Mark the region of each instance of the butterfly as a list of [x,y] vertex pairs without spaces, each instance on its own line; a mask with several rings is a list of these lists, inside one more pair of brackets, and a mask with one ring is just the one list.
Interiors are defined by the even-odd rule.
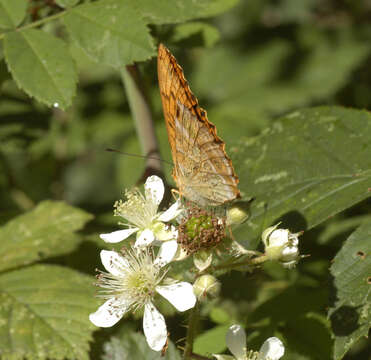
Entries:
[[234,171],[232,163],[225,151],[225,144],[217,134],[215,125],[208,121],[206,111],[199,106],[197,98],[193,94],[184,75],[183,71],[175,58],[165,46],[160,44],[158,50],[158,79],[167,131],[174,165],[172,175],[177,185],[180,195],[201,206],[218,206],[240,197],[240,193],[237,187],[239,180]]

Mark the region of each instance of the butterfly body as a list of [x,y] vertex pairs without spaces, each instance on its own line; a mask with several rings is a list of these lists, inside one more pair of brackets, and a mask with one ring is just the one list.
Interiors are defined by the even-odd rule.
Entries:
[[196,98],[191,91],[181,68],[174,57],[164,45],[160,44],[158,54],[158,72],[159,84],[168,136],[174,164],[173,177],[179,189],[181,195],[201,206],[217,206],[233,200],[241,196],[237,187],[238,178],[234,171],[231,161],[225,151],[225,144],[217,135],[215,125],[208,121],[206,111],[199,106]]

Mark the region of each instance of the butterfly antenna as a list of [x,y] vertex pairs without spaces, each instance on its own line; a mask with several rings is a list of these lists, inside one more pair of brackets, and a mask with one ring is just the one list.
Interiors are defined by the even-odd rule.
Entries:
[[111,152],[120,153],[118,154],[134,157],[144,159],[149,159],[158,160],[165,163],[170,165],[173,166],[173,163],[170,162],[156,157],[147,156],[135,154],[129,153],[114,149],[110,148],[106,148],[105,150],[109,152]]

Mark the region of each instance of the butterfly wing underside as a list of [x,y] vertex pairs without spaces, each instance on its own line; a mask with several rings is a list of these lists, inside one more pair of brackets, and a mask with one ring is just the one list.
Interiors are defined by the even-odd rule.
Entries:
[[230,158],[226,155],[224,142],[217,135],[215,125],[208,121],[206,113],[198,104],[197,100],[191,91],[181,68],[173,56],[166,47],[160,44],[158,52],[158,78],[168,136],[174,164],[173,176],[181,195],[202,206],[217,206],[241,196],[237,187],[238,179],[235,173]]

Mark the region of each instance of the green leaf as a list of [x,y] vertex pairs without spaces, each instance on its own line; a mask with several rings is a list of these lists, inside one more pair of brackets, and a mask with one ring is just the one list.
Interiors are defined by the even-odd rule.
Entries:
[[61,40],[49,34],[39,30],[31,29],[17,32],[10,32],[5,35],[4,45],[5,57],[9,70],[20,88],[22,88],[29,96],[33,97],[49,106],[53,105],[64,109],[70,105],[76,90],[77,75],[74,63],[68,52],[66,44]]
[[23,215],[17,217],[10,221],[0,229],[0,237],[2,241],[0,252],[1,261],[0,266],[0,271],[32,263],[41,259],[68,253],[75,249],[79,244],[79,238],[73,233],[83,227],[85,223],[93,217],[90,214],[61,202],[44,201],[31,211]]
[[26,15],[26,12],[28,4],[27,0],[11,0],[13,1],[5,0],[0,0],[0,28],[14,28],[19,25]]
[[49,358],[58,359],[88,359],[89,342],[94,328],[88,318],[88,314],[96,310],[97,302],[94,297],[93,278],[64,267],[48,265],[37,265],[0,275],[0,351],[3,360],[20,360],[26,357],[41,360]]
[[301,355],[306,356],[310,359],[330,359],[332,351],[332,341],[329,326],[325,318],[317,314],[311,314],[309,313],[293,319],[286,324],[281,331],[284,333],[286,341],[289,345],[290,350],[295,352]]
[[194,343],[194,352],[201,355],[208,355],[211,353],[222,353],[226,348],[225,337],[230,325],[219,325],[204,332],[199,336],[196,339]]
[[334,360],[342,359],[346,352],[362,337],[367,337],[371,322],[370,294],[371,244],[371,221],[367,221],[362,225],[347,239],[339,253],[336,256],[330,270],[334,279],[335,301],[334,306],[330,309],[329,314],[332,324],[332,329],[335,337]]
[[72,7],[76,5],[81,1],[79,0],[55,0],[56,4],[60,6],[60,7],[67,8]]
[[116,337],[112,337],[110,341],[104,344],[104,354],[102,358],[104,360],[127,360],[131,359],[150,360],[159,360],[163,359],[174,360],[181,360],[181,355],[170,340],[168,346],[165,356],[161,356],[161,352],[156,352],[150,349],[143,335],[129,330],[126,330],[124,334],[120,338]]
[[240,178],[240,187],[244,196],[256,197],[251,207],[251,216],[247,225],[242,226],[238,238],[250,241],[249,246],[255,247],[263,229],[283,219],[282,227],[291,227],[292,231],[309,229],[362,200],[370,196],[371,160],[370,154],[371,150],[371,116],[369,112],[333,107],[321,107],[298,111],[284,117],[260,137],[242,141],[240,145],[234,149],[236,171]]
[[91,56],[94,60],[116,68],[120,68],[136,61],[142,61],[146,60],[155,54],[152,38],[150,37],[148,29],[138,12],[129,4],[120,0],[104,0],[99,2],[87,4],[75,7],[68,12],[64,18],[64,22],[73,40]]
[[188,22],[190,23],[180,24],[175,27],[174,32],[172,39],[172,42],[177,42],[188,39],[188,38],[193,37],[200,35],[202,39],[202,43],[208,48],[213,47],[220,37],[220,34],[217,28],[206,23],[198,22]]
[[194,1],[172,0],[173,1],[165,0],[158,0],[155,2],[151,0],[132,0],[134,5],[142,15],[146,22],[153,24],[160,24],[177,23],[199,18],[215,16],[226,11],[237,4],[239,0],[204,0]]

